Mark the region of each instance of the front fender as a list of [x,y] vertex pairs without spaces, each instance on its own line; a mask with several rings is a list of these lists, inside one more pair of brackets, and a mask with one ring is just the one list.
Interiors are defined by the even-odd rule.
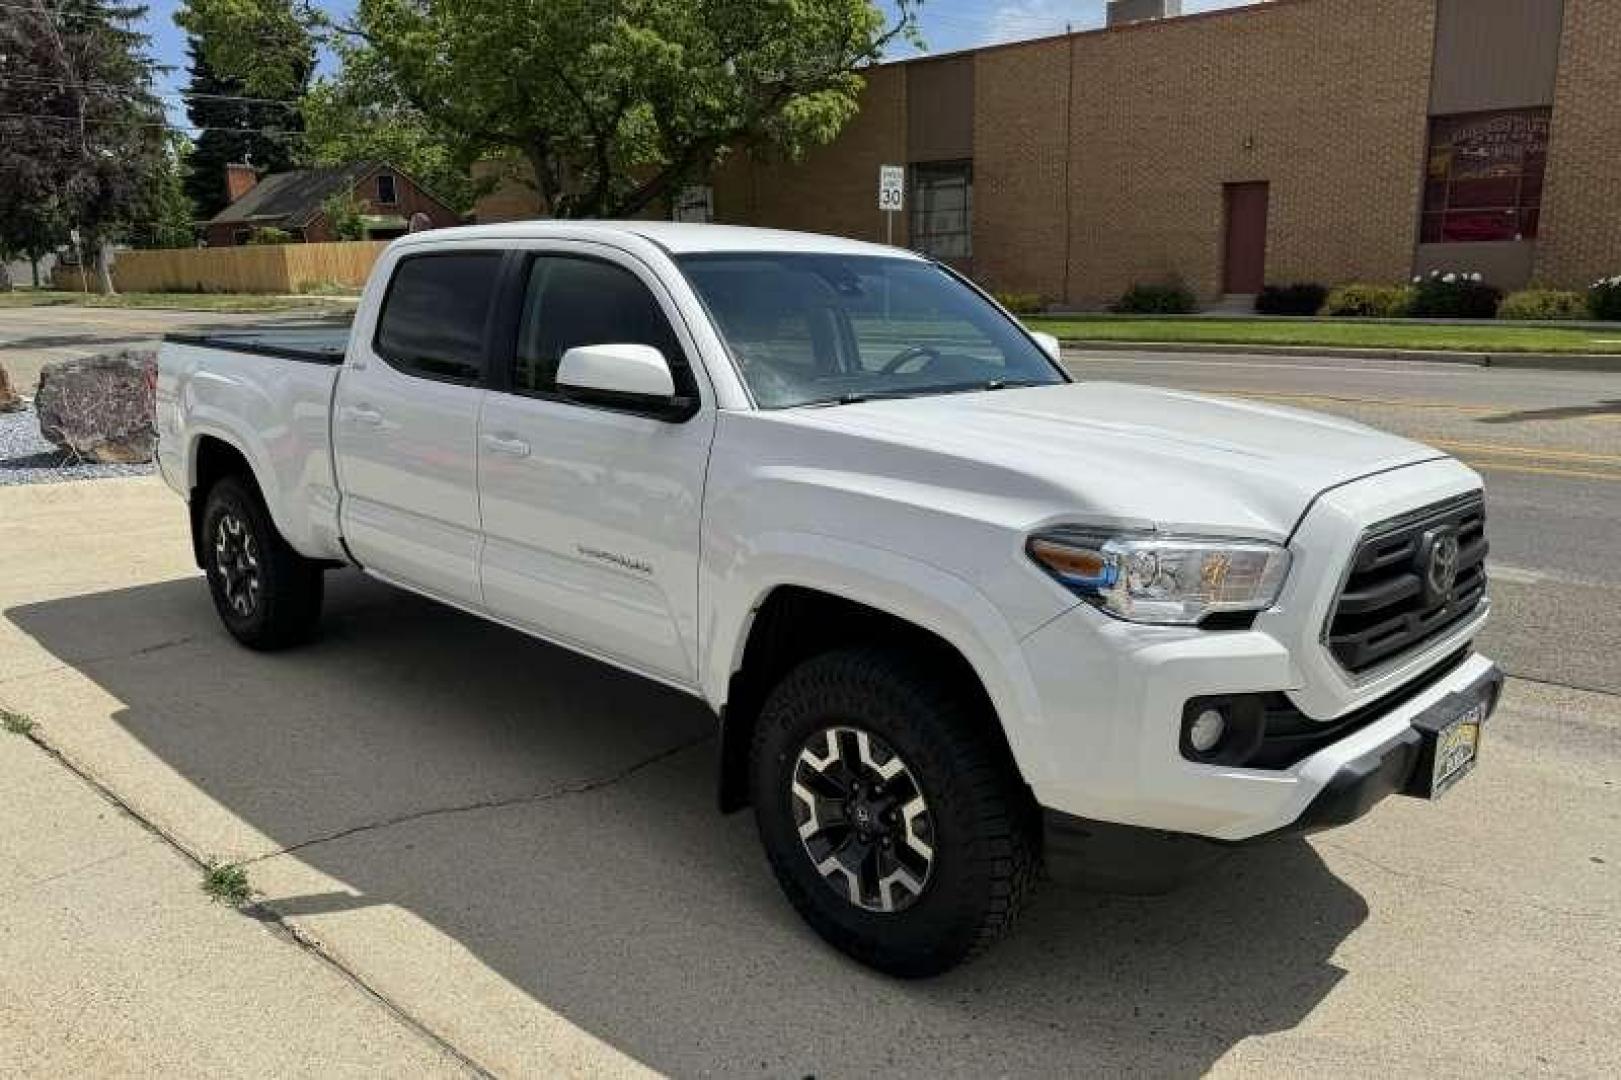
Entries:
[[934,633],[957,649],[977,674],[1000,719],[1017,762],[1028,778],[1035,731],[1042,723],[1039,700],[1017,634],[988,598],[969,582],[932,564],[857,542],[809,533],[780,531],[753,537],[746,553],[732,560],[722,569],[707,564],[703,567],[700,678],[703,695],[717,711],[725,705],[733,673],[740,669],[755,616],[776,588],[795,586],[860,603]]

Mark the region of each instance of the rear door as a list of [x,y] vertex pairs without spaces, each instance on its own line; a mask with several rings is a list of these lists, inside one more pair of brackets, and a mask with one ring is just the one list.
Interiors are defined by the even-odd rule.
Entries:
[[[503,333],[497,333],[499,388],[489,394],[480,425],[480,491],[485,545],[481,573],[486,605],[492,615],[682,687],[695,685],[698,542],[703,485],[715,421],[713,396],[689,361],[695,349],[673,301],[653,272],[636,258],[603,245],[561,241],[522,253]],[[675,423],[639,412],[583,405],[558,393],[555,378],[561,354],[574,346],[613,343],[651,344],[671,362],[678,392],[701,399],[698,413]]]
[[350,550],[363,567],[383,577],[463,606],[481,607],[477,562],[481,537],[477,487],[479,415],[484,396],[489,319],[503,266],[503,252],[493,249],[456,249],[403,255],[396,264],[373,326],[359,324],[333,402],[334,453],[342,495],[340,524]]

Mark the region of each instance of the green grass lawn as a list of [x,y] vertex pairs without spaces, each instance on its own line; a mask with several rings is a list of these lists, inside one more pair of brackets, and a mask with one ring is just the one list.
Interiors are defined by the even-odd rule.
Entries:
[[0,295],[0,308],[65,305],[70,304],[93,307],[212,311],[225,312],[267,312],[297,310],[352,311],[358,298],[338,295],[313,297],[252,294],[178,293],[129,293],[112,296],[48,290],[20,290]]
[[1483,352],[1621,353],[1621,327],[1608,331],[1555,326],[1441,325],[1344,319],[1331,321],[1168,318],[1101,316],[1031,316],[1022,320],[1033,329],[1049,332],[1064,340],[1134,343],[1173,343],[1381,348]]

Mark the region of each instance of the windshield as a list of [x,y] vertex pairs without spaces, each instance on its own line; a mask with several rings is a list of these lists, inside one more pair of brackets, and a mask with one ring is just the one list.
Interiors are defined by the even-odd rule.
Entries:
[[1007,317],[970,288],[934,263],[889,257],[800,254],[714,254],[682,256],[677,261],[706,304],[759,407],[772,408],[1065,382],[1065,376],[1038,346]]

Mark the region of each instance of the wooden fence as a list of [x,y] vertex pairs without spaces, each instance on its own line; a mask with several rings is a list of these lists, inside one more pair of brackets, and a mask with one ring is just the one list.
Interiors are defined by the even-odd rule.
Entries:
[[[346,242],[124,251],[117,253],[113,268],[113,283],[120,292],[188,292],[290,294],[331,285],[357,288],[362,286],[387,242],[377,241]],[[58,267],[53,279],[56,288],[77,291],[82,288],[78,268]],[[90,291],[97,291],[94,269],[90,271]]]

